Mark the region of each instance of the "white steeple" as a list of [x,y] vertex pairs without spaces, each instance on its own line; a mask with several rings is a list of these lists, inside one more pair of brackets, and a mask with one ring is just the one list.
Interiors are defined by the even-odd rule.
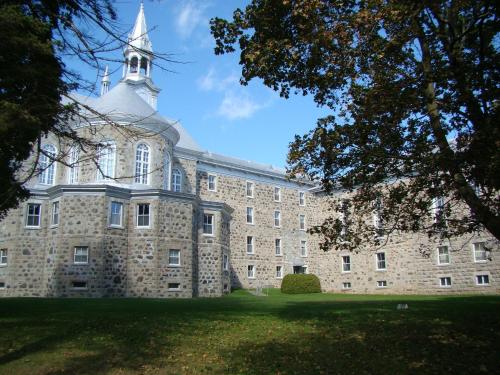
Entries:
[[106,64],[105,71],[103,77],[101,81],[101,96],[105,94],[109,91],[110,83],[111,83],[108,71],[108,67]]
[[152,46],[147,33],[148,32],[146,22],[144,11],[144,5],[142,1],[141,1],[139,13],[138,13],[133,30],[128,39],[129,44],[129,48],[142,50],[146,52],[152,52]]

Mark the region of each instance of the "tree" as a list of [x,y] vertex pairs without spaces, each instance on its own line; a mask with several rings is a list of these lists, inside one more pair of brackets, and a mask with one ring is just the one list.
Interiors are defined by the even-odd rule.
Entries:
[[[341,214],[339,218],[331,217],[313,230],[324,235],[323,249],[356,246],[379,241],[379,231],[424,231],[431,235],[449,236],[472,232],[484,227],[500,240],[499,195],[500,177],[499,60],[499,41],[498,3],[486,0],[396,1],[370,0],[253,0],[244,10],[236,9],[231,21],[217,18],[211,19],[211,30],[216,42],[215,54],[234,53],[236,45],[241,49],[242,85],[257,77],[286,98],[292,93],[312,94],[317,105],[331,108],[332,115],[318,120],[316,128],[303,136],[296,136],[290,147],[288,158],[291,176],[304,173],[320,182],[325,191],[331,193],[339,189],[349,192],[346,198],[332,200],[332,209]],[[366,220],[372,214],[375,221]],[[431,213],[435,220],[428,220]]]

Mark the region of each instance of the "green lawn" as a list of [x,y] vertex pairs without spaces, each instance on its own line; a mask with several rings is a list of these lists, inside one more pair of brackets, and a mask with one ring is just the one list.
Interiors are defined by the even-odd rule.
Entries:
[[[325,294],[288,296],[273,290],[268,297],[256,297],[242,290],[218,299],[167,300],[139,299],[0,299],[0,374],[268,374],[451,374],[496,373],[500,372],[500,297],[386,296],[361,296]],[[409,310],[396,310],[397,303],[408,303]]]

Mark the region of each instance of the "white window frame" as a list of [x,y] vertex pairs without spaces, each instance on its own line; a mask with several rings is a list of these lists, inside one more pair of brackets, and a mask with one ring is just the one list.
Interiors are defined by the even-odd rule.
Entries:
[[59,201],[53,201],[51,207],[51,226],[54,227],[58,226],[59,225],[60,209],[60,205]]
[[281,226],[281,211],[279,210],[274,210],[274,218],[273,216],[274,226],[276,228],[280,228]]
[[[39,228],[41,227],[42,217],[42,205],[41,203],[33,202],[29,202],[26,206],[26,214],[25,227],[28,228]],[[32,225],[28,224],[28,223],[30,217],[38,217],[38,224],[36,225]],[[38,206],[38,215],[32,214],[34,215],[30,215],[30,207],[33,206]]]
[[[446,245],[441,245],[436,248],[437,253],[437,263],[439,266],[443,266],[450,265],[451,261],[449,247]],[[442,261],[441,259],[441,255],[446,255],[448,260],[447,262]],[[446,254],[441,254],[441,249],[446,249]]]
[[[73,264],[78,265],[85,265],[89,264],[89,247],[87,246],[75,246],[74,249]],[[78,260],[77,262],[77,257],[86,257],[86,260],[84,261]],[[85,250],[85,253],[83,254],[78,254],[78,250]]]
[[[450,276],[440,276],[438,277],[439,285],[442,288],[451,288],[453,283],[452,282],[452,277]],[[449,283],[448,285],[446,281],[445,283],[442,282],[447,280],[449,279]]]
[[171,174],[172,166],[170,154],[168,151],[166,151],[163,160],[163,186],[164,190],[171,190]]
[[[151,204],[149,203],[137,203],[136,206],[136,221],[135,219],[136,228],[147,229],[147,228],[151,228],[152,215],[151,214]],[[148,221],[147,225],[141,224],[143,225],[139,225],[139,218],[146,218],[146,216]],[[140,207],[142,206],[147,207],[148,211],[147,215],[143,213],[144,214],[140,214]]]
[[277,265],[276,268],[276,272],[275,277],[278,279],[282,279],[283,277],[283,266],[281,265]]
[[281,202],[281,187],[277,186],[275,186],[273,190],[273,195],[275,203],[276,202]]
[[98,148],[96,156],[97,169],[96,178],[97,181],[107,181],[111,180],[115,178],[116,160],[116,144],[112,141],[107,141],[102,143]]
[[[120,228],[124,227],[123,226],[123,202],[111,200],[109,207],[109,212],[108,223],[109,227]],[[113,208],[114,204],[118,205],[120,207],[119,216],[119,223],[115,224],[112,222],[113,216],[117,214],[113,212]]]
[[[247,235],[246,238],[246,254],[249,255],[254,255],[255,253],[255,238],[256,237]],[[249,240],[250,238],[250,242]]]
[[[169,267],[170,266],[178,267],[181,266],[181,253],[180,249],[169,249],[168,260]],[[174,252],[177,252],[177,256],[173,255]],[[172,262],[172,260],[174,260],[177,259],[177,262]]]
[[[246,209],[246,223],[249,224],[254,225],[255,222],[254,217],[254,208],[251,206],[247,206]],[[250,222],[249,220],[250,218]]]
[[[481,242],[476,242],[472,243],[473,258],[475,263],[484,263],[488,261],[488,251],[485,246],[486,242],[484,241],[479,241]],[[485,259],[478,259],[477,256],[478,251],[476,251],[476,247],[478,246],[480,246],[483,248],[484,256]]]
[[247,265],[247,278],[250,279],[255,279],[256,269],[255,265],[251,264]]
[[68,184],[74,184],[78,183],[79,179],[79,162],[78,164],[79,158],[80,150],[78,146],[74,145],[69,148],[68,155]]
[[299,191],[299,206],[305,206],[306,204],[306,199],[305,192],[303,191]]
[[[341,255],[341,263],[342,261],[341,268],[341,272],[344,273],[350,273],[351,271],[351,264],[352,264],[351,260],[351,256],[348,254],[343,254],[345,255]],[[348,262],[345,262],[345,258],[348,258]]]
[[145,143],[142,142],[137,145],[136,149],[135,158],[135,165],[134,182],[138,184],[147,185],[149,184],[149,179],[151,160],[151,148]]
[[7,266],[8,264],[8,249],[4,248],[2,249],[0,249],[0,266],[3,267]]
[[229,271],[229,256],[227,254],[223,254],[223,271]]
[[182,173],[178,168],[174,168],[172,171],[172,191],[177,192],[182,192]]
[[[489,272],[482,272],[480,273],[476,273],[474,277],[475,283],[476,286],[480,286],[482,287],[486,286],[490,286],[490,280],[491,276],[490,276]],[[482,282],[480,283],[479,281],[480,277],[483,281],[485,277],[487,278],[487,282]]]
[[57,148],[51,144],[47,144],[43,146],[41,151],[40,151],[38,164],[39,166],[38,183],[44,185],[54,185],[56,178],[56,164],[55,160],[57,155]]
[[[255,184],[253,181],[246,181],[246,197],[249,198],[254,198]],[[249,193],[250,191],[250,195]]]
[[305,214],[299,214],[299,230],[304,231],[306,230],[306,218]]
[[[217,190],[217,175],[209,173],[207,177],[207,190],[209,191],[216,192]],[[211,189],[211,185],[213,182],[213,186]],[[211,183],[211,178],[213,178],[213,180]]]
[[385,280],[378,280],[377,283],[377,288],[387,288],[387,281]]
[[[384,252],[379,252],[375,254],[376,268],[377,271],[386,271],[387,269],[387,260],[386,253]],[[379,267],[380,263],[378,262],[382,262],[383,261],[384,265],[384,267],[383,268]],[[383,260],[380,260],[379,259],[379,255],[382,254],[383,254]]]
[[305,240],[300,240],[300,256],[303,257],[307,257],[308,255],[307,241]]
[[283,256],[282,247],[282,239],[280,238],[275,238],[275,256]]
[[348,281],[344,282],[342,282],[342,290],[348,290],[352,289],[352,283]]
[[[181,283],[177,282],[169,282],[171,283],[167,283],[167,289],[170,291],[180,291],[181,289]],[[170,287],[170,285],[175,285],[173,284],[178,284],[178,286],[176,287]]]
[[[214,236],[215,230],[215,215],[211,213],[204,213],[203,216],[202,231],[204,236]],[[205,219],[211,218],[210,223],[206,220]],[[206,231],[207,228],[210,228],[210,232]]]

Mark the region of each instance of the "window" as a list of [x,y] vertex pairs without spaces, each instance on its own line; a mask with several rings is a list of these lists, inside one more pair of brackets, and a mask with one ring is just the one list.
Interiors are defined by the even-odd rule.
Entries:
[[253,207],[247,207],[246,210],[246,221],[248,224],[252,224],[254,223],[254,219],[253,214],[254,214]]
[[276,278],[282,278],[283,276],[283,266],[279,265],[277,266],[276,267]]
[[248,265],[247,268],[247,277],[252,279],[255,278],[255,266],[253,265]]
[[163,186],[164,190],[170,190],[171,188],[170,182],[171,172],[171,160],[170,155],[167,151],[164,156],[163,173]]
[[341,215],[340,219],[341,223],[341,231],[340,235],[343,239],[346,237],[348,233],[349,219],[349,201],[347,200],[343,200],[341,204]]
[[441,277],[439,278],[440,282],[440,286],[443,287],[451,287],[451,277]]
[[387,281],[385,280],[380,280],[382,281],[377,281],[377,287],[379,288],[383,288],[387,287]]
[[301,240],[300,243],[300,254],[302,257],[306,257],[307,255],[307,244],[306,240]]
[[440,196],[433,199],[433,216],[434,222],[438,227],[439,228],[445,228],[446,226],[445,205],[445,201],[444,197]]
[[52,210],[51,221],[53,226],[55,226],[59,224],[59,201],[57,201],[52,203]]
[[217,176],[212,174],[208,174],[208,190],[211,191],[216,191],[217,189]]
[[276,240],[275,238],[275,254],[276,256],[280,256],[282,255],[281,244],[281,239],[277,238]]
[[223,254],[223,269],[224,271],[228,271],[229,269],[229,258],[227,254]]
[[252,236],[247,236],[246,239],[246,250],[247,254],[253,254],[254,252],[254,237]]
[[375,200],[373,212],[372,217],[373,215],[373,224],[375,232],[375,238],[379,238],[384,236],[384,228],[382,215],[383,211],[383,206],[382,199],[379,195]]
[[301,192],[303,191],[299,192],[299,205],[301,206],[305,206],[305,192]]
[[489,275],[487,274],[482,274],[480,275],[476,275],[476,285],[482,285],[480,286],[489,285]]
[[8,263],[8,250],[6,249],[0,249],[0,266],[6,266]]
[[377,268],[377,270],[385,270],[386,268],[386,262],[385,253],[383,252],[376,254]]
[[274,213],[274,226],[276,227],[280,227],[281,225],[281,212],[277,210],[275,210]]
[[56,148],[52,145],[49,144],[42,147],[39,158],[39,169],[38,182],[41,184],[50,185],[54,185],[55,175],[55,168]]
[[69,168],[68,177],[68,183],[70,184],[74,184],[78,182],[79,176],[79,167],[78,163],[79,157],[79,150],[78,146],[73,146],[69,149],[68,156],[69,156],[68,161]]
[[477,262],[486,262],[488,258],[487,250],[484,242],[473,243],[474,261]]
[[137,146],[136,152],[135,167],[135,183],[143,184],[147,185],[149,178],[150,153],[149,147],[146,144],[142,143]]
[[214,233],[214,215],[212,214],[204,214],[203,221],[203,233],[207,235],[213,235]]
[[27,209],[26,226],[29,227],[40,227],[41,219],[41,204],[35,203],[30,203],[27,205]]
[[168,283],[168,289],[171,290],[180,290],[180,283]]
[[112,226],[121,227],[122,225],[122,218],[123,204],[120,202],[112,201],[110,206],[110,210],[109,225]]
[[437,248],[438,254],[438,265],[446,265],[450,263],[450,258],[448,246],[440,246]]
[[115,167],[116,147],[114,142],[108,141],[98,147],[97,156],[97,181],[104,181],[113,179],[115,177],[114,173]]
[[279,187],[274,187],[274,201],[279,202],[281,201],[281,188]]
[[349,255],[344,255],[346,256],[342,256],[342,272],[350,272],[351,270],[351,260]]
[[87,282],[85,281],[72,281],[72,288],[75,289],[87,289]]
[[150,223],[150,205],[149,203],[146,203],[142,204],[138,204],[137,207],[137,227],[149,227]]
[[5,289],[5,282],[1,281],[0,282],[0,289]]
[[352,285],[351,287],[351,282],[343,282],[342,285],[342,289],[351,289]]
[[172,171],[172,190],[175,192],[181,192],[182,190],[182,175],[179,169],[178,170],[177,168]]
[[254,196],[254,183],[250,181],[247,181],[246,184],[246,196],[249,198],[253,198]]
[[306,228],[305,219],[305,215],[299,215],[299,229],[301,230],[305,230]]
[[88,247],[85,247],[81,246],[79,247],[75,247],[74,250],[74,264],[88,264],[89,256],[89,251]]
[[173,249],[169,250],[169,265],[172,266],[179,266],[180,264],[180,250],[176,250]]

